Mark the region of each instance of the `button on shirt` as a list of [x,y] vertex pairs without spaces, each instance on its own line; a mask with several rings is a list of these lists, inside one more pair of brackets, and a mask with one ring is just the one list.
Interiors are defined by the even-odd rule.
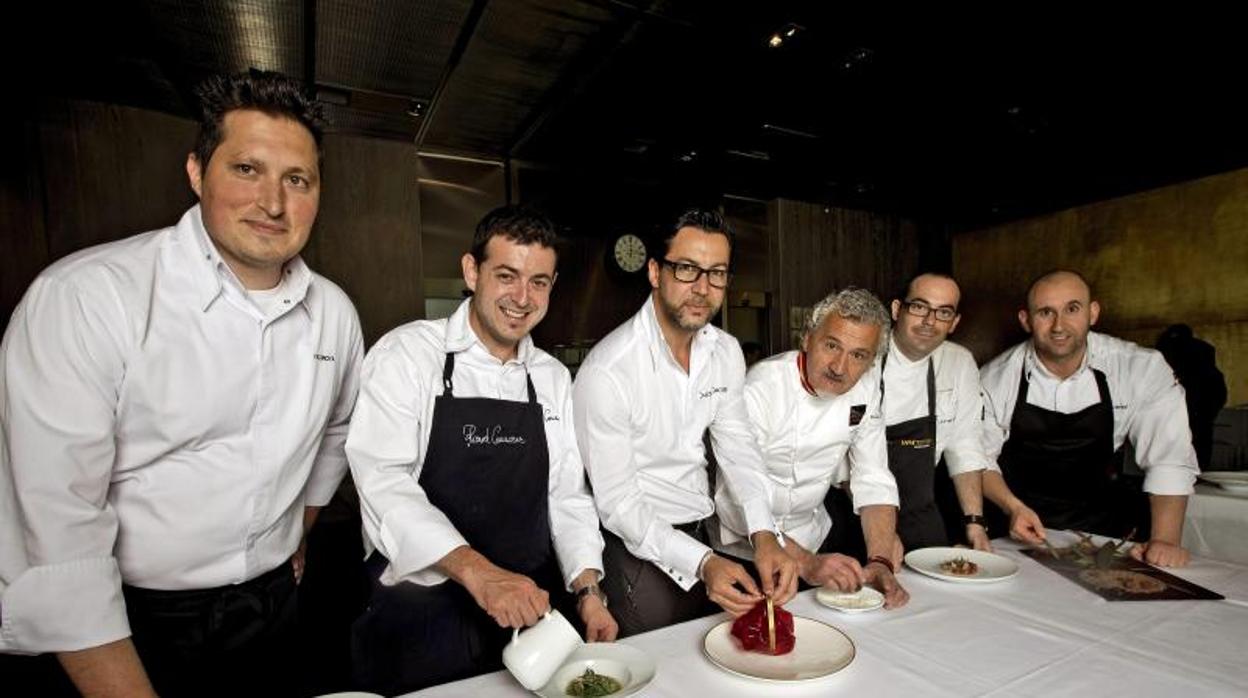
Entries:
[[1145,474],[1143,488],[1147,493],[1163,495],[1191,495],[1198,468],[1188,424],[1184,392],[1161,353],[1107,335],[1090,332],[1083,365],[1067,379],[1058,379],[1038,361],[1030,341],[1015,346],[983,367],[981,374],[986,410],[983,438],[991,469],[1000,471],[995,461],[1009,436],[1010,425],[1018,394],[1020,372],[1025,368],[1029,384],[1027,402],[1041,408],[1066,414],[1077,412],[1101,401],[1092,368],[1105,374],[1113,406],[1114,449],[1130,438],[1137,462]]
[[951,476],[985,469],[991,461],[984,452],[981,437],[983,408],[978,369],[971,353],[960,345],[947,341],[941,343],[932,353],[918,361],[910,361],[890,338],[889,352],[884,369],[885,389],[883,399],[885,422],[888,426],[927,416],[929,407],[927,392],[927,365],[930,357],[935,374],[936,447],[933,451],[933,467],[943,456]]
[[697,569],[709,547],[672,526],[705,519],[715,511],[709,488],[703,433],[709,428],[720,476],[743,511],[747,532],[775,531],[769,505],[769,490],[750,428],[742,394],[746,366],[738,343],[732,336],[708,324],[693,337],[688,374],[676,360],[661,333],[654,310],[654,298],[649,298],[635,316],[612,332],[593,348],[580,368],[575,385],[576,433],[604,527],[621,538],[633,556],[652,562],[686,591],[697,583]]
[[[898,488],[888,467],[885,431],[880,413],[879,372],[877,363],[844,395],[825,397],[813,395],[803,387],[796,351],[789,351],[754,364],[747,377],[744,392],[749,418],[771,482],[771,511],[781,532],[809,551],[817,550],[831,529],[831,520],[823,504],[829,487],[848,481],[856,512],[865,505],[899,505]],[[726,553],[753,556],[730,536],[724,537],[725,529],[739,537],[743,530],[739,509],[717,492],[721,533]]]
[[390,561],[380,580],[390,586],[404,580],[423,585],[436,585],[448,579],[433,566],[454,549],[468,544],[446,515],[429,501],[419,481],[430,437],[435,399],[444,389],[442,377],[446,351],[456,353],[452,383],[455,397],[528,401],[526,373],[531,377],[543,413],[549,458],[549,514],[555,552],[569,590],[571,581],[586,569],[602,571],[601,553],[603,546],[596,512],[585,482],[584,470],[575,442],[570,375],[566,367],[535,346],[528,335],[520,341],[516,358],[503,363],[488,352],[469,325],[470,300],[465,300],[449,319],[412,322],[389,332],[370,351],[364,363],[362,385],[346,448],[353,477],[360,493],[367,552],[377,549]]
[[358,319],[345,293],[295,259],[286,265],[280,300],[267,315],[253,304],[206,234],[197,205],[175,226],[81,251],[50,266],[32,284],[13,315],[0,351],[0,650],[34,652],[78,650],[129,636],[120,583],[161,590],[195,589],[240,583],[285,564],[301,541],[303,507],[327,504],[346,470],[344,444],[363,351]]

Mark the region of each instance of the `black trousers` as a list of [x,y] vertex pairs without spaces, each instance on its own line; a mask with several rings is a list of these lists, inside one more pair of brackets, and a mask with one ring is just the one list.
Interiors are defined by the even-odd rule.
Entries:
[[[248,695],[285,696],[302,694],[295,662],[297,655],[295,630],[296,588],[290,563],[242,584],[200,590],[162,591],[122,586],[133,640],[152,685],[162,697]],[[35,656],[0,655],[0,695],[73,696],[79,695],[53,653]]]
[[290,563],[242,584],[201,590],[163,591],[123,586],[133,640],[150,679],[160,696],[281,695],[298,694],[296,615],[297,606],[296,587]]
[[[687,592],[651,562],[641,560],[629,553],[622,540],[604,529],[602,533],[605,544],[603,555],[605,574],[602,586],[608,597],[611,611],[618,624],[621,638],[716,613],[723,610],[707,598],[705,586],[699,581]],[[704,521],[677,527],[705,543],[707,540]]]

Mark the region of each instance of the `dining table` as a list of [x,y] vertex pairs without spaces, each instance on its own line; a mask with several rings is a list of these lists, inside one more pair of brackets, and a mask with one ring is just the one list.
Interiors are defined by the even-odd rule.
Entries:
[[[1188,566],[1167,571],[1223,595],[1223,600],[1107,600],[1056,573],[1022,552],[1020,543],[997,538],[993,551],[1017,564],[1017,574],[993,583],[962,583],[926,576],[904,566],[897,578],[911,595],[904,607],[849,614],[820,604],[813,589],[801,592],[784,607],[793,614],[828,624],[842,631],[853,643],[853,659],[842,669],[824,677],[801,681],[768,681],[731,674],[714,664],[704,652],[704,637],[730,617],[723,613],[670,626],[619,640],[648,654],[656,663],[655,677],[635,695],[674,698],[849,696],[880,698],[888,696],[996,696],[1001,697],[1108,696],[1151,697],[1248,695],[1248,565],[1196,556]],[[504,670],[406,694],[426,698],[457,696],[532,696]],[[1050,531],[1050,539],[1058,545],[1075,541],[1070,532]]]
[[1191,553],[1205,557],[1248,565],[1248,494],[1238,490],[1233,492],[1212,484],[1201,482],[1196,484],[1194,493],[1188,497],[1182,543]]

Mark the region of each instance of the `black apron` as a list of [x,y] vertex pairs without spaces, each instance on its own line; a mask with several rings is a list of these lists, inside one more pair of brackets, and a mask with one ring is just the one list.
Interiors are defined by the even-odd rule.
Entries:
[[1035,511],[1047,528],[1079,530],[1118,537],[1125,535],[1134,526],[1147,528],[1147,521],[1140,521],[1141,503],[1147,510],[1147,502],[1139,491],[1132,492],[1118,484],[1119,460],[1115,452],[1113,407],[1106,377],[1101,371],[1092,368],[1101,401],[1075,413],[1067,414],[1045,409],[1028,403],[1028,373],[1025,366],[1020,373],[1018,394],[1010,425],[1010,434],[998,459],[1003,476],[1016,496]]
[[[898,486],[900,505],[897,521],[897,532],[906,550],[948,545],[949,541],[942,516],[935,498],[935,462],[932,454],[936,446],[935,376],[933,363],[929,356],[926,381],[928,411],[927,415],[886,427],[888,464]],[[881,366],[881,395],[884,391],[883,370],[887,356]]]
[[[542,409],[530,377],[526,376],[528,402],[481,398],[455,398],[453,392],[454,353],[447,353],[444,365],[444,393],[436,398],[429,442],[419,482],[430,502],[446,515],[471,547],[499,567],[528,576],[552,594],[564,588],[552,549],[548,507],[549,460]],[[356,679],[367,689],[390,695],[501,669],[501,650],[510,639],[512,630],[499,627],[454,580],[428,587],[405,582],[388,587],[377,581],[388,562],[376,552],[368,563],[374,591],[367,610],[354,626],[352,648]]]

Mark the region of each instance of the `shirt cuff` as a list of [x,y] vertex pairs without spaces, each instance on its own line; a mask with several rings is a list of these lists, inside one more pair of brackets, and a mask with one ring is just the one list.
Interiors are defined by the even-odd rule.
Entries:
[[681,531],[673,530],[673,534],[669,539],[665,548],[660,568],[684,590],[689,590],[698,582],[697,573],[698,567],[707,552],[711,552],[711,548]]
[[348,468],[348,462],[344,454],[335,456],[322,454],[315,459],[305,490],[304,506],[320,507],[328,504],[337,490]]
[[120,574],[115,557],[98,557],[27,568],[0,594],[0,651],[26,653],[75,651],[95,647],[128,637],[130,633],[121,586]]
[[777,532],[777,527],[768,502],[764,499],[759,498],[746,501],[741,504],[748,535],[760,531]]
[[954,447],[945,449],[943,455],[950,476],[983,470],[988,466],[988,461],[981,456],[963,454],[958,448]]
[[386,576],[388,580],[396,581],[414,576],[416,583],[425,584],[438,583],[446,578],[439,572],[433,575],[417,574],[427,570],[431,572],[434,565],[452,551],[459,547],[468,545],[467,540],[451,525],[400,511],[385,516],[379,531],[381,550],[390,563]]
[[855,490],[851,484],[852,499],[855,514],[859,514],[862,507],[877,505],[887,505],[899,507],[899,497],[896,489],[881,485],[860,486]]
[[1195,472],[1191,466],[1154,466],[1146,468],[1143,489],[1146,493],[1158,495],[1189,495],[1194,492]]

